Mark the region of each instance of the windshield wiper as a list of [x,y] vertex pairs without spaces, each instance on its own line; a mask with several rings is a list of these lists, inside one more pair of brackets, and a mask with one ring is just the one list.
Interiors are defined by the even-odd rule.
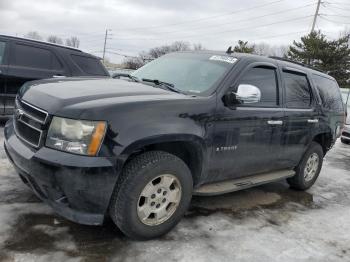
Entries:
[[112,78],[116,79],[120,79],[122,77],[126,77],[134,81],[135,82],[140,82],[140,80],[136,77],[130,74],[126,73],[116,73],[112,75]]
[[155,84],[155,85],[164,87],[168,90],[178,93],[184,94],[186,93],[181,90],[175,87],[174,84],[161,81],[157,79],[151,79],[143,78],[142,81],[146,82],[150,82]]

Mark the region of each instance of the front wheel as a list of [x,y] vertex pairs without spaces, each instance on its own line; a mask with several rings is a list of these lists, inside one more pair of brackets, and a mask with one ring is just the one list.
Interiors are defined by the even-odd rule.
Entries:
[[315,182],[319,175],[320,171],[322,167],[323,159],[324,156],[322,147],[317,142],[312,142],[309,148],[304,155],[303,158],[299,164],[295,169],[296,175],[286,180],[292,188],[299,190],[306,190],[310,188]]
[[345,144],[350,144],[350,140],[341,138],[341,142]]
[[191,173],[186,164],[179,158],[171,154],[160,151],[150,151],[136,157],[126,164],[111,200],[110,207],[110,215],[112,219],[122,232],[130,238],[144,240],[161,236],[171,230],[180,220],[189,206],[192,194],[193,184]]

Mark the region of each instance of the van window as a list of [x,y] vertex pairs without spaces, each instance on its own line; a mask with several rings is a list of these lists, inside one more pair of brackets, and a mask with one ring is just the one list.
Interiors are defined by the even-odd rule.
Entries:
[[11,62],[11,65],[41,69],[51,70],[54,69],[61,69],[62,66],[54,54],[50,50],[32,46],[21,44],[16,44],[13,59]]
[[255,106],[272,107],[277,106],[278,102],[278,96],[276,78],[276,74],[275,69],[263,68],[250,68],[245,74],[240,81],[240,84],[247,84],[255,86],[259,88],[261,92],[261,98],[260,102],[252,104],[245,104],[248,105]]
[[5,42],[0,41],[0,64],[2,64],[4,59],[5,54],[5,50],[6,44]]
[[314,74],[312,77],[315,83],[320,95],[321,100],[323,107],[329,110],[334,111],[340,112],[344,110],[343,107],[343,103],[339,87],[336,81],[333,80],[319,75]]
[[283,76],[285,85],[285,106],[288,108],[299,108],[301,109],[306,108],[310,108],[311,104],[311,91],[309,82],[306,75],[296,73],[288,71],[289,72],[283,72]]
[[72,58],[74,62],[78,65],[81,70],[90,75],[105,76],[107,75],[101,63],[98,59],[91,57],[84,56],[78,55],[71,55]]

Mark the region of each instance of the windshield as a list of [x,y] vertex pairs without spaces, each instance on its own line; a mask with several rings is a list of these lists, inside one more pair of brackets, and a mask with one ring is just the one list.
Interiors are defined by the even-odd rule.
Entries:
[[168,54],[149,63],[139,69],[132,74],[134,76],[141,80],[144,79],[152,79],[173,84],[175,88],[185,92],[200,94],[208,90],[230,69],[237,59],[233,57],[204,54],[182,53],[174,53],[172,54]]

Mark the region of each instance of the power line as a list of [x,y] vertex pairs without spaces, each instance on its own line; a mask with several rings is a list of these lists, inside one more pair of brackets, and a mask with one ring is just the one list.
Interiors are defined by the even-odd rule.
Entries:
[[348,16],[344,15],[339,15],[325,14],[321,14],[324,16],[334,16],[339,17],[350,18],[349,14]]
[[334,6],[330,6],[330,8],[340,10],[346,11],[350,11],[350,9],[349,9],[342,7]]
[[[314,15],[306,15],[308,16],[303,16],[291,19],[284,20],[265,24],[261,24],[257,26],[240,27],[240,28],[233,29],[222,31],[202,34],[194,34],[182,36],[174,37],[176,38],[172,37],[171,38],[167,37],[167,39],[168,39],[189,38],[201,36],[211,37],[215,35],[226,33],[230,33],[255,28],[259,28],[278,24],[287,23],[292,21],[296,21],[312,17]],[[118,40],[143,40],[147,41],[152,40],[164,40],[164,38],[118,38]]]
[[[107,53],[118,55],[121,56],[126,57],[137,58],[134,56],[123,54],[118,52],[110,51],[107,50],[107,51],[104,52]],[[89,53],[103,53],[103,51],[89,51]]]
[[325,16],[320,16],[321,19],[331,22],[337,24],[341,24],[350,25],[350,22],[344,22],[332,20],[324,17]]
[[350,6],[350,3],[338,2],[330,2],[326,1],[325,3],[328,4],[341,6],[340,5]]
[[284,36],[291,35],[306,33],[309,31],[305,30],[304,31],[292,32],[281,34],[275,35],[271,35],[266,37],[260,38],[254,38],[254,41],[259,40],[261,40],[275,38]]
[[[236,23],[249,21],[260,19],[266,17],[277,15],[290,12],[293,11],[310,6],[312,6],[316,4],[316,2],[313,2],[315,3],[305,5],[290,9],[280,11],[267,14],[250,18],[241,19],[230,21],[230,23]],[[158,35],[171,34],[180,32],[189,31],[194,32],[192,31],[197,29],[202,30],[207,30],[208,28],[224,26],[228,26],[230,25],[229,22],[224,23],[216,24],[205,26],[206,27],[200,26],[201,27],[190,28],[182,30],[171,31],[165,32],[157,32],[154,34]]]
[[338,15],[345,15],[343,13],[339,13],[339,10],[338,9],[334,9],[330,6],[327,6],[327,9],[329,9],[328,12],[329,10],[333,13],[331,14]]
[[153,28],[159,28],[173,26],[182,25],[192,23],[219,18],[221,18],[224,16],[229,16],[233,14],[244,12],[251,10],[256,9],[275,4],[281,2],[286,1],[288,0],[278,0],[276,1],[275,1],[250,7],[248,8],[240,9],[230,12],[226,13],[218,14],[214,16],[205,17],[196,19],[189,20],[177,23],[166,24],[143,27],[125,28],[127,30],[141,30]]

